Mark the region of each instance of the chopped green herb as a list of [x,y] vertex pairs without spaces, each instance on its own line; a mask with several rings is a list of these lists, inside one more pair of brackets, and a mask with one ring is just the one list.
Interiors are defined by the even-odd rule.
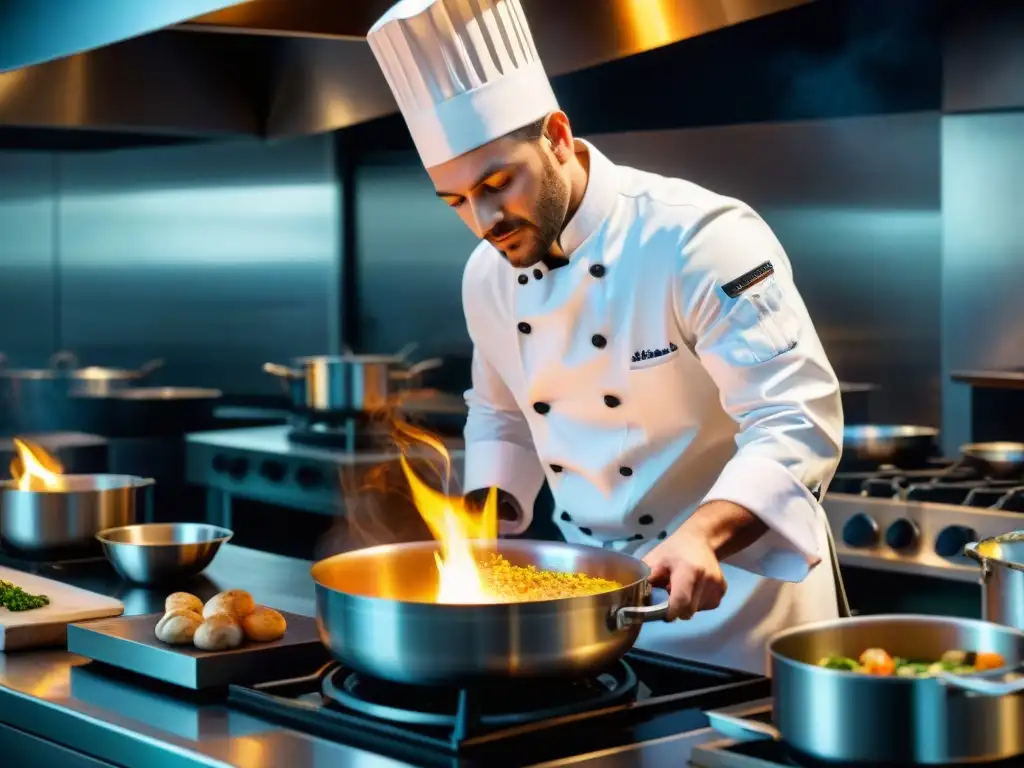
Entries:
[[0,607],[4,607],[13,612],[25,611],[40,608],[49,604],[49,598],[45,595],[33,595],[26,592],[20,587],[10,582],[0,580]]

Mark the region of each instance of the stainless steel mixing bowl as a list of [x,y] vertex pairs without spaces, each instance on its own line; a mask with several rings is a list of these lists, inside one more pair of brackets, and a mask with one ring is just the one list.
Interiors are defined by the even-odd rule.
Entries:
[[232,538],[233,532],[225,528],[199,523],[156,523],[124,526],[102,531],[96,535],[108,560],[123,579],[142,585],[164,585],[177,581],[184,581],[199,574],[209,566],[222,545]]

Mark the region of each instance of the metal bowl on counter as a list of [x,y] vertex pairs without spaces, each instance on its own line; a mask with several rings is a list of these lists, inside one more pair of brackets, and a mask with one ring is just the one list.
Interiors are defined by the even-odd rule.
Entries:
[[16,481],[0,482],[0,546],[11,555],[33,560],[57,560],[81,558],[100,555],[100,547],[94,536],[102,530],[132,524],[151,509],[154,480],[137,476],[112,474],[90,474],[86,475],[60,475],[60,488],[43,490],[21,490]]
[[156,585],[188,580],[198,575],[208,567],[222,546],[233,537],[233,532],[226,528],[200,523],[154,523],[123,526],[99,532],[96,537],[102,546],[104,554],[119,575],[126,580],[141,585]]

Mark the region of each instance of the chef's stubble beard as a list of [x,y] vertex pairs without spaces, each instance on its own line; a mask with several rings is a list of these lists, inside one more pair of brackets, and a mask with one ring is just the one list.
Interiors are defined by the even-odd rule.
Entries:
[[564,226],[569,204],[569,192],[559,175],[553,160],[543,155],[544,165],[536,207],[536,220],[533,224],[537,234],[536,242],[530,250],[523,254],[505,254],[510,261],[516,268],[527,268],[539,262],[550,253]]

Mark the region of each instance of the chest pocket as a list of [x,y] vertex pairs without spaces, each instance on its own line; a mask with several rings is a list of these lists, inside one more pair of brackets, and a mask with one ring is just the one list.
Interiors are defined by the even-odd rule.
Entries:
[[782,287],[772,276],[740,295],[726,315],[727,335],[721,342],[725,358],[731,363],[741,366],[749,366],[767,362],[795,348],[799,342],[802,326],[799,318]]
[[629,390],[635,424],[642,429],[646,438],[657,442],[658,438],[670,438],[678,435],[680,426],[691,423],[694,415],[689,412],[692,397],[688,397],[688,377],[686,371],[686,360],[693,356],[686,348],[678,348],[664,356],[632,363],[628,373]]

